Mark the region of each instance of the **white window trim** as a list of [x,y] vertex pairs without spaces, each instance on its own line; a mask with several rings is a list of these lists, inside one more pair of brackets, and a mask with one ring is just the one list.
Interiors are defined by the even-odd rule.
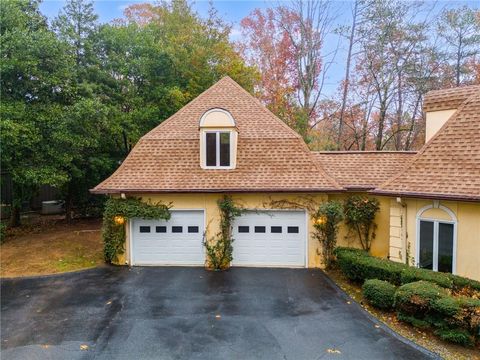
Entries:
[[205,120],[208,116],[210,114],[215,112],[219,112],[225,114],[228,118],[230,122],[231,123],[227,126],[235,127],[235,121],[232,116],[229,112],[223,109],[219,108],[214,108],[205,112],[202,116],[200,120],[199,125],[200,127],[204,127],[205,125]]
[[[232,135],[233,131],[228,129],[222,130],[216,129],[218,130],[203,130],[203,143],[204,145],[202,150],[203,152],[203,157],[205,162],[204,167],[206,169],[234,169],[233,161],[232,157],[234,156],[233,151],[233,137]],[[230,166],[220,166],[220,133],[229,133],[230,162]],[[216,163],[219,165],[211,166],[207,165],[207,140],[206,138],[208,133],[213,133],[218,134],[216,137]]]
[[[458,221],[454,213],[448,208],[435,202],[433,205],[428,205],[423,207],[417,212],[416,221],[416,257],[415,261],[417,267],[420,267],[420,221],[428,221],[434,223],[433,244],[433,265],[432,267],[433,271],[438,271],[438,239],[439,223],[453,224],[453,239],[452,274],[456,274],[456,266],[457,244],[457,225]],[[443,210],[449,215],[451,220],[447,220],[432,218],[422,217],[423,213],[428,210],[433,208],[438,208]]]

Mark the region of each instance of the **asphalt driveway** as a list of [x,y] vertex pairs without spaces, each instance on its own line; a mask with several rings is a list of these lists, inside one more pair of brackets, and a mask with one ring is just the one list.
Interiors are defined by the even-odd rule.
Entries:
[[208,272],[199,268],[158,267],[146,268],[107,267],[82,272],[49,277],[1,281],[1,359],[276,359],[419,359],[430,358],[426,351],[415,347],[374,323],[359,306],[352,302],[348,304],[346,296],[320,270],[235,268],[223,273]]

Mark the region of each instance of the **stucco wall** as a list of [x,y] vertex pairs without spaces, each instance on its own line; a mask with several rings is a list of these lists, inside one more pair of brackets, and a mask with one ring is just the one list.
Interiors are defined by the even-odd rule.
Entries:
[[[137,196],[147,201],[156,202],[161,201],[166,204],[172,203],[172,209],[205,209],[206,213],[207,238],[213,238],[219,231],[219,211],[217,205],[217,201],[222,198],[223,194],[146,194]],[[236,203],[247,209],[257,209],[262,210],[280,208],[289,208],[288,204],[272,204],[271,201],[287,201],[297,204],[309,204],[305,207],[317,206],[329,199],[340,201],[353,194],[303,194],[281,193],[247,193],[243,194],[233,194],[232,197]],[[376,218],[377,228],[376,232],[377,236],[372,245],[371,253],[376,256],[387,257],[389,249],[389,221],[390,199],[385,197],[377,197],[380,203],[380,210]],[[313,238],[313,220],[310,212],[306,209],[308,225],[308,267],[322,267],[321,251],[318,241]],[[360,247],[359,241],[355,239],[355,235],[349,232],[346,225],[342,223],[339,230],[338,245],[343,246]],[[128,264],[130,250],[128,238],[129,233],[127,230],[126,252],[118,257],[118,264]]]
[[[376,196],[368,196],[370,197],[374,197],[380,202],[380,209],[375,219],[375,223],[377,224],[376,237],[372,243],[371,252],[372,255],[380,257],[387,257],[389,253],[389,243],[390,221],[389,213],[390,209],[390,200],[388,197]],[[347,226],[343,222],[340,224],[337,242],[337,246],[344,246],[361,248],[360,244],[354,234],[350,233]],[[350,193],[347,194],[344,193],[340,194],[335,194],[329,195],[329,199],[343,202],[348,196],[354,195]],[[364,193],[359,195],[366,195]]]
[[[451,210],[457,219],[456,267],[455,272],[456,274],[478,280],[480,280],[480,203],[475,203],[448,201],[439,201],[437,205],[442,205]],[[415,259],[417,243],[417,215],[422,208],[429,205],[434,205],[433,200],[411,199],[403,199],[403,208],[392,198],[390,213],[393,216],[401,211],[405,220],[404,224],[401,228],[403,235],[399,238],[396,237],[397,231],[395,223],[391,221],[390,251],[391,259],[396,261],[405,262],[407,255],[410,263],[413,264],[419,259]],[[443,220],[450,220],[450,216],[438,206],[424,212],[422,217],[427,218]],[[399,254],[400,251],[402,256],[393,256]]]
[[[171,202],[173,206],[171,210],[180,209],[205,209],[206,213],[206,224],[207,228],[206,233],[207,238],[214,237],[219,231],[219,221],[220,215],[217,205],[217,201],[222,198],[223,194],[147,194],[143,195],[136,195],[147,201],[157,202],[161,201],[166,204]],[[233,194],[232,197],[235,202],[247,209],[256,209],[260,210],[273,209],[276,207],[270,205],[271,201],[279,201],[286,200],[295,203],[302,203],[313,202],[318,205],[329,198],[326,194],[303,195],[284,193],[247,193],[245,194]],[[319,246],[318,241],[312,238],[313,228],[313,220],[307,210],[308,226],[308,267],[319,267],[322,265],[319,253]],[[125,256],[120,259],[119,263],[124,264],[126,259],[128,259],[129,250],[127,241],[126,246],[127,250]]]

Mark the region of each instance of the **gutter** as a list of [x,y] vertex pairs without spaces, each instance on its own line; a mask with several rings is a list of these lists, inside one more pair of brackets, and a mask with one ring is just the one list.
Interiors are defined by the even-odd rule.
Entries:
[[432,193],[405,192],[401,192],[378,190],[369,191],[369,193],[376,195],[393,196],[391,197],[399,196],[413,198],[419,198],[436,200],[455,201],[476,202],[480,202],[480,196],[471,195],[473,196],[463,195],[438,194]]

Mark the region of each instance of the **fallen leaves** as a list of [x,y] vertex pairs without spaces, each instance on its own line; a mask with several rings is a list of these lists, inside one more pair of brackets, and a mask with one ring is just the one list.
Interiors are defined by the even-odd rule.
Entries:
[[81,344],[83,345],[80,345],[80,350],[85,351],[89,349],[89,346],[85,344]]
[[341,354],[341,351],[337,349],[332,349],[331,348],[327,349],[328,354],[329,353],[336,354]]

